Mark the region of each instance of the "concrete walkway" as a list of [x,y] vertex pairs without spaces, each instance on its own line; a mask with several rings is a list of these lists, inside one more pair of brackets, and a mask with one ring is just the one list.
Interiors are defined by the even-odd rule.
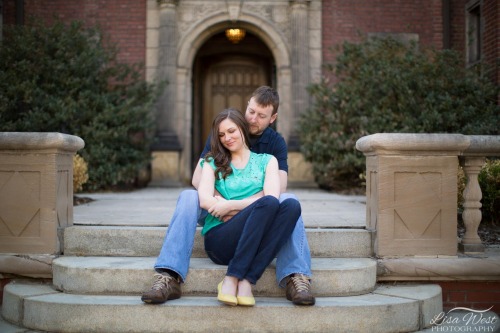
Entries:
[[[157,188],[151,187],[130,192],[96,193],[89,194],[83,193],[76,196],[92,198],[94,201],[74,207],[74,224],[79,225],[142,226],[167,226],[173,214],[177,199],[181,191],[188,188]],[[365,228],[366,200],[365,196],[341,195],[317,189],[290,189],[289,192],[295,194],[301,203],[304,222],[307,228],[316,228],[320,227],[327,228]]]

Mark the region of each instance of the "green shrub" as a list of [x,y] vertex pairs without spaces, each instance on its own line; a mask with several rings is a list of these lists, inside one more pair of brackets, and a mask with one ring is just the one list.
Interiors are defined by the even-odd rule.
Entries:
[[86,28],[79,22],[73,22],[69,26],[57,21],[53,26],[36,23],[24,26],[5,26],[3,39],[0,48],[0,131],[62,132],[79,136],[85,141],[85,148],[79,152],[88,163],[89,180],[85,185],[86,190],[96,190],[133,182],[137,172],[148,164],[150,159],[149,149],[153,135],[153,104],[162,86],[146,83],[140,76],[139,65],[129,65],[116,62],[117,49],[105,40],[98,29]]
[[359,44],[344,42],[335,64],[326,66],[326,77],[335,77],[334,83],[325,79],[320,83],[309,86],[308,90],[313,100],[312,107],[301,115],[298,128],[302,151],[306,159],[312,163],[316,181],[321,188],[338,189],[360,185],[360,175],[365,171],[365,157],[355,149],[356,140],[366,135],[387,132],[427,133],[498,134],[500,109],[496,102],[498,87],[479,74],[477,69],[465,69],[461,55],[453,51],[419,50],[416,44],[407,44],[388,38],[384,39],[368,39]]
[[478,178],[482,193],[482,199],[481,201],[482,205],[483,221],[495,224],[500,224],[500,160],[487,160],[486,164],[479,173]]

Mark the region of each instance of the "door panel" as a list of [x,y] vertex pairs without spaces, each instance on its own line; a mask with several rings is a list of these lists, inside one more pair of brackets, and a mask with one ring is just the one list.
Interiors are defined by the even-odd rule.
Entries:
[[215,116],[224,109],[229,107],[237,109],[244,113],[248,101],[253,91],[260,86],[269,84],[268,66],[265,61],[261,61],[250,57],[232,57],[209,63],[202,77],[203,83],[202,88],[201,129],[201,138],[198,139],[203,141],[209,136],[211,125]]

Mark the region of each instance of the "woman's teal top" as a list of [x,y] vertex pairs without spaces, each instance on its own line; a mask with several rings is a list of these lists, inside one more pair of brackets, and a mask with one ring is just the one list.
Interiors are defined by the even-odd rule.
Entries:
[[[241,200],[253,195],[263,190],[265,175],[265,171],[268,163],[272,155],[266,154],[259,154],[251,152],[249,160],[246,166],[242,169],[237,169],[231,163],[232,173],[224,179],[219,175],[215,181],[215,188],[226,200]],[[211,215],[209,213],[205,219],[205,223],[201,233],[204,235],[212,228],[222,223],[222,221]],[[216,167],[213,158],[208,163],[215,171]],[[205,160],[201,160],[201,166],[203,167]]]

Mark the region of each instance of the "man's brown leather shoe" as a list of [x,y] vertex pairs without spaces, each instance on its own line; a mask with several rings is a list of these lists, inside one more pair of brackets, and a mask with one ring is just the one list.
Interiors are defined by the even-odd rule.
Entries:
[[181,297],[181,293],[180,282],[176,279],[167,273],[160,274],[155,274],[154,276],[156,280],[150,290],[143,293],[141,300],[146,303],[150,303],[154,304],[163,303],[169,300],[177,299]]
[[304,275],[300,274],[294,274],[288,278],[286,286],[286,298],[291,301],[296,305],[315,305],[315,298],[312,293],[311,288],[311,283],[308,277]]

